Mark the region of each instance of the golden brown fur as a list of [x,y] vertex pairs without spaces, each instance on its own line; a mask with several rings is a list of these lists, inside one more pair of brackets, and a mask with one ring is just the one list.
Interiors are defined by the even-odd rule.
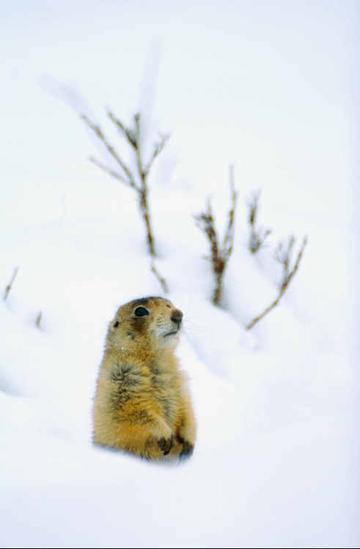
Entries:
[[[185,457],[192,454],[195,441],[196,430],[194,416],[185,378],[179,367],[174,351],[178,340],[178,333],[181,323],[182,313],[174,307],[170,301],[156,296],[132,301],[120,307],[109,327],[106,342],[105,350],[98,378],[93,412],[94,434],[94,442],[100,445],[125,450],[146,458],[158,460],[166,456],[175,457]],[[140,313],[145,316],[135,316]]]

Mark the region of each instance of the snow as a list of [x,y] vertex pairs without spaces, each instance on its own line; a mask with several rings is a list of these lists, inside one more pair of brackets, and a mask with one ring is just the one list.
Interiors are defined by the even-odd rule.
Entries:
[[[19,23],[16,34],[29,48],[28,65],[15,40],[3,70],[4,126],[11,135],[1,181],[0,288],[4,288],[17,265],[20,270],[7,300],[0,303],[0,547],[319,547],[359,546],[359,495],[356,366],[351,353],[353,286],[350,276],[353,238],[359,231],[348,215],[352,198],[348,128],[352,110],[350,94],[351,51],[357,39],[347,13],[355,13],[355,2],[299,4],[274,2],[271,9],[260,2],[240,2],[233,13],[229,6],[218,14],[219,2],[192,3],[192,21],[179,22],[180,9],[155,0],[152,12],[145,10],[153,25],[153,32],[141,24],[130,38],[129,29],[145,6],[107,4],[101,10],[95,1],[84,11],[80,5],[41,9],[49,28],[40,25],[38,2],[31,0],[33,11],[27,18],[34,35],[21,36],[23,21],[8,7],[7,21]],[[130,115],[134,106],[134,92],[148,50],[145,79],[158,72],[160,83],[141,84],[140,104],[155,108],[147,122],[150,127],[173,127],[175,136],[153,174],[151,201],[159,250],[158,268],[170,285],[170,299],[184,311],[185,324],[177,355],[189,377],[198,424],[198,442],[192,459],[182,464],[158,465],[94,447],[91,442],[91,406],[108,323],[119,304],[138,296],[162,294],[159,283],[151,272],[133,192],[82,161],[97,148],[73,112],[49,94],[49,78],[64,79],[76,105],[84,104],[78,86],[94,104],[97,119],[106,100],[118,113],[119,100]],[[234,161],[239,198],[235,248],[225,276],[224,309],[211,305],[212,280],[206,242],[192,217],[204,208],[207,195],[211,195],[220,227],[224,226],[228,201],[227,165]],[[272,255],[275,242],[291,234],[310,237],[301,266],[281,304],[249,332],[243,327],[275,297],[280,273]],[[261,223],[274,229],[268,246],[254,257],[247,251],[246,200],[253,188],[262,188]],[[118,64],[128,70],[127,87],[102,60],[121,39],[129,43],[128,61],[120,50]],[[40,330],[34,322],[39,311],[43,312]],[[203,82],[196,75],[202,60]],[[114,27],[114,17],[122,21],[120,30]],[[100,31],[96,21],[107,27],[107,34]],[[195,84],[191,94],[188,87],[192,77]],[[337,73],[328,64],[330,54]],[[153,42],[154,31],[162,40]]]

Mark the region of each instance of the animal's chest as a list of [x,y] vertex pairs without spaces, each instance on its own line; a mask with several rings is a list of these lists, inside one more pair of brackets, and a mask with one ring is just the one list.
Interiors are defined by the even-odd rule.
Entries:
[[166,419],[171,422],[175,420],[179,404],[179,390],[178,383],[175,377],[155,370],[152,376],[151,380],[153,396],[156,401],[160,406]]

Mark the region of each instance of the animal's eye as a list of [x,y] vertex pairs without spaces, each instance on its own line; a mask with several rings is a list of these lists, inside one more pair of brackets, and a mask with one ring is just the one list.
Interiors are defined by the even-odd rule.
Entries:
[[149,315],[149,311],[144,307],[142,307],[140,306],[135,309],[134,313],[136,317],[142,317],[148,315]]
[[113,325],[114,328],[117,328],[119,325],[119,321],[115,321]]

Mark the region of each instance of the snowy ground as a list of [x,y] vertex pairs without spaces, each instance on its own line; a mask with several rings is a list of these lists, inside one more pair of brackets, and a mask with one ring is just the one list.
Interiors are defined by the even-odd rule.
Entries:
[[[154,223],[160,251],[158,267],[171,286],[170,299],[184,311],[185,325],[178,355],[190,378],[199,431],[196,452],[189,462],[179,465],[155,465],[92,447],[91,442],[91,404],[107,325],[118,305],[137,296],[161,294],[145,252],[142,227],[132,192],[81,162],[94,147],[75,116],[31,81],[46,66],[43,50],[32,49],[29,73],[10,66],[3,92],[9,100],[11,84],[18,83],[13,103],[5,101],[4,118],[16,131],[4,162],[1,186],[0,285],[3,289],[17,265],[19,272],[7,302],[0,301],[0,547],[240,547],[318,547],[359,545],[359,476],[356,458],[359,442],[355,427],[356,374],[350,354],[353,293],[349,274],[355,229],[348,220],[351,197],[348,127],[349,104],[342,73],[347,50],[336,42],[348,32],[346,15],[339,4],[331,11],[320,0],[313,8],[295,9],[299,36],[287,30],[295,15],[277,1],[272,12],[261,15],[246,2],[242,4],[243,43],[239,46],[234,35],[221,36],[229,54],[229,72],[219,59],[206,58],[204,77],[222,83],[232,90],[234,53],[239,52],[239,66],[253,67],[254,72],[238,73],[243,100],[239,102],[235,87],[229,95],[229,111],[225,112],[223,92],[209,85],[202,112],[201,81],[194,85],[194,111],[187,111],[186,100],[170,101],[160,113],[160,118],[174,112],[174,140],[155,174],[152,200]],[[279,276],[269,247],[253,258],[246,250],[245,198],[254,187],[263,187],[262,222],[274,229],[272,244],[290,233],[310,236],[301,267],[281,305],[249,333],[243,327],[275,297]],[[225,278],[225,311],[211,306],[212,277],[206,260],[207,244],[191,216],[201,210],[210,191],[223,222],[228,196],[226,162],[237,162],[241,150],[237,175],[239,206],[234,252]],[[89,56],[83,68],[68,42],[62,54],[51,46],[59,75],[63,65],[88,79],[92,90],[93,64],[101,71],[103,57]],[[176,47],[183,28],[161,11],[168,23],[169,59],[180,60],[180,91],[185,66],[195,73],[199,64],[191,65],[192,50],[182,59]],[[202,60],[207,39],[212,45],[214,36],[199,27],[190,29],[189,38],[202,32],[205,42],[193,51]],[[98,51],[90,20],[85,18],[83,32],[90,52]],[[117,92],[131,112],[131,102],[120,85],[108,92],[115,109]],[[101,98],[112,71],[94,83],[94,95]],[[59,19],[48,15],[51,26],[33,37],[41,44]],[[105,50],[109,53],[115,31],[110,28]],[[39,120],[37,140],[28,133]],[[313,21],[320,21],[327,17],[322,34]],[[165,59],[163,82],[171,83]],[[74,45],[82,62],[85,47]],[[332,47],[334,53],[329,65],[323,62]],[[41,330],[34,323],[40,310],[42,314]],[[307,30],[318,48],[306,40]],[[30,116],[25,125],[21,109]],[[333,76],[332,63],[341,72]],[[73,18],[85,16],[80,8]],[[129,7],[129,20],[136,16]]]
[[[207,300],[211,279],[206,263],[201,257],[205,242],[191,220],[180,219],[187,206],[179,207],[180,196],[176,198],[179,219],[171,219],[180,228],[168,236],[160,266],[173,290],[170,297],[185,311],[186,325],[178,356],[189,374],[199,425],[199,438],[195,455],[188,464],[173,467],[152,465],[90,447],[90,408],[106,325],[117,305],[137,295],[159,293],[158,282],[149,271],[142,244],[140,221],[130,209],[119,217],[117,208],[131,191],[110,186],[108,199],[115,207],[105,220],[92,216],[79,220],[75,209],[50,223],[15,231],[3,241],[2,273],[11,276],[10,265],[20,265],[20,270],[7,304],[1,303],[0,406],[2,421],[0,437],[2,545],[79,546],[191,546],[286,545],[297,546],[356,545],[351,429],[353,408],[352,375],[346,350],[346,319],[333,321],[334,301],[344,297],[334,292],[331,280],[318,291],[305,283],[317,268],[316,234],[311,234],[311,242],[296,282],[281,306],[250,334],[242,330],[241,319],[270,300],[277,288],[259,261],[237,247],[226,279],[228,312],[215,309]],[[163,240],[170,222],[159,212],[156,216]],[[39,309],[43,310],[43,331],[34,327],[34,320]],[[158,203],[173,200],[173,194],[162,192]],[[103,200],[103,182],[92,189]]]

